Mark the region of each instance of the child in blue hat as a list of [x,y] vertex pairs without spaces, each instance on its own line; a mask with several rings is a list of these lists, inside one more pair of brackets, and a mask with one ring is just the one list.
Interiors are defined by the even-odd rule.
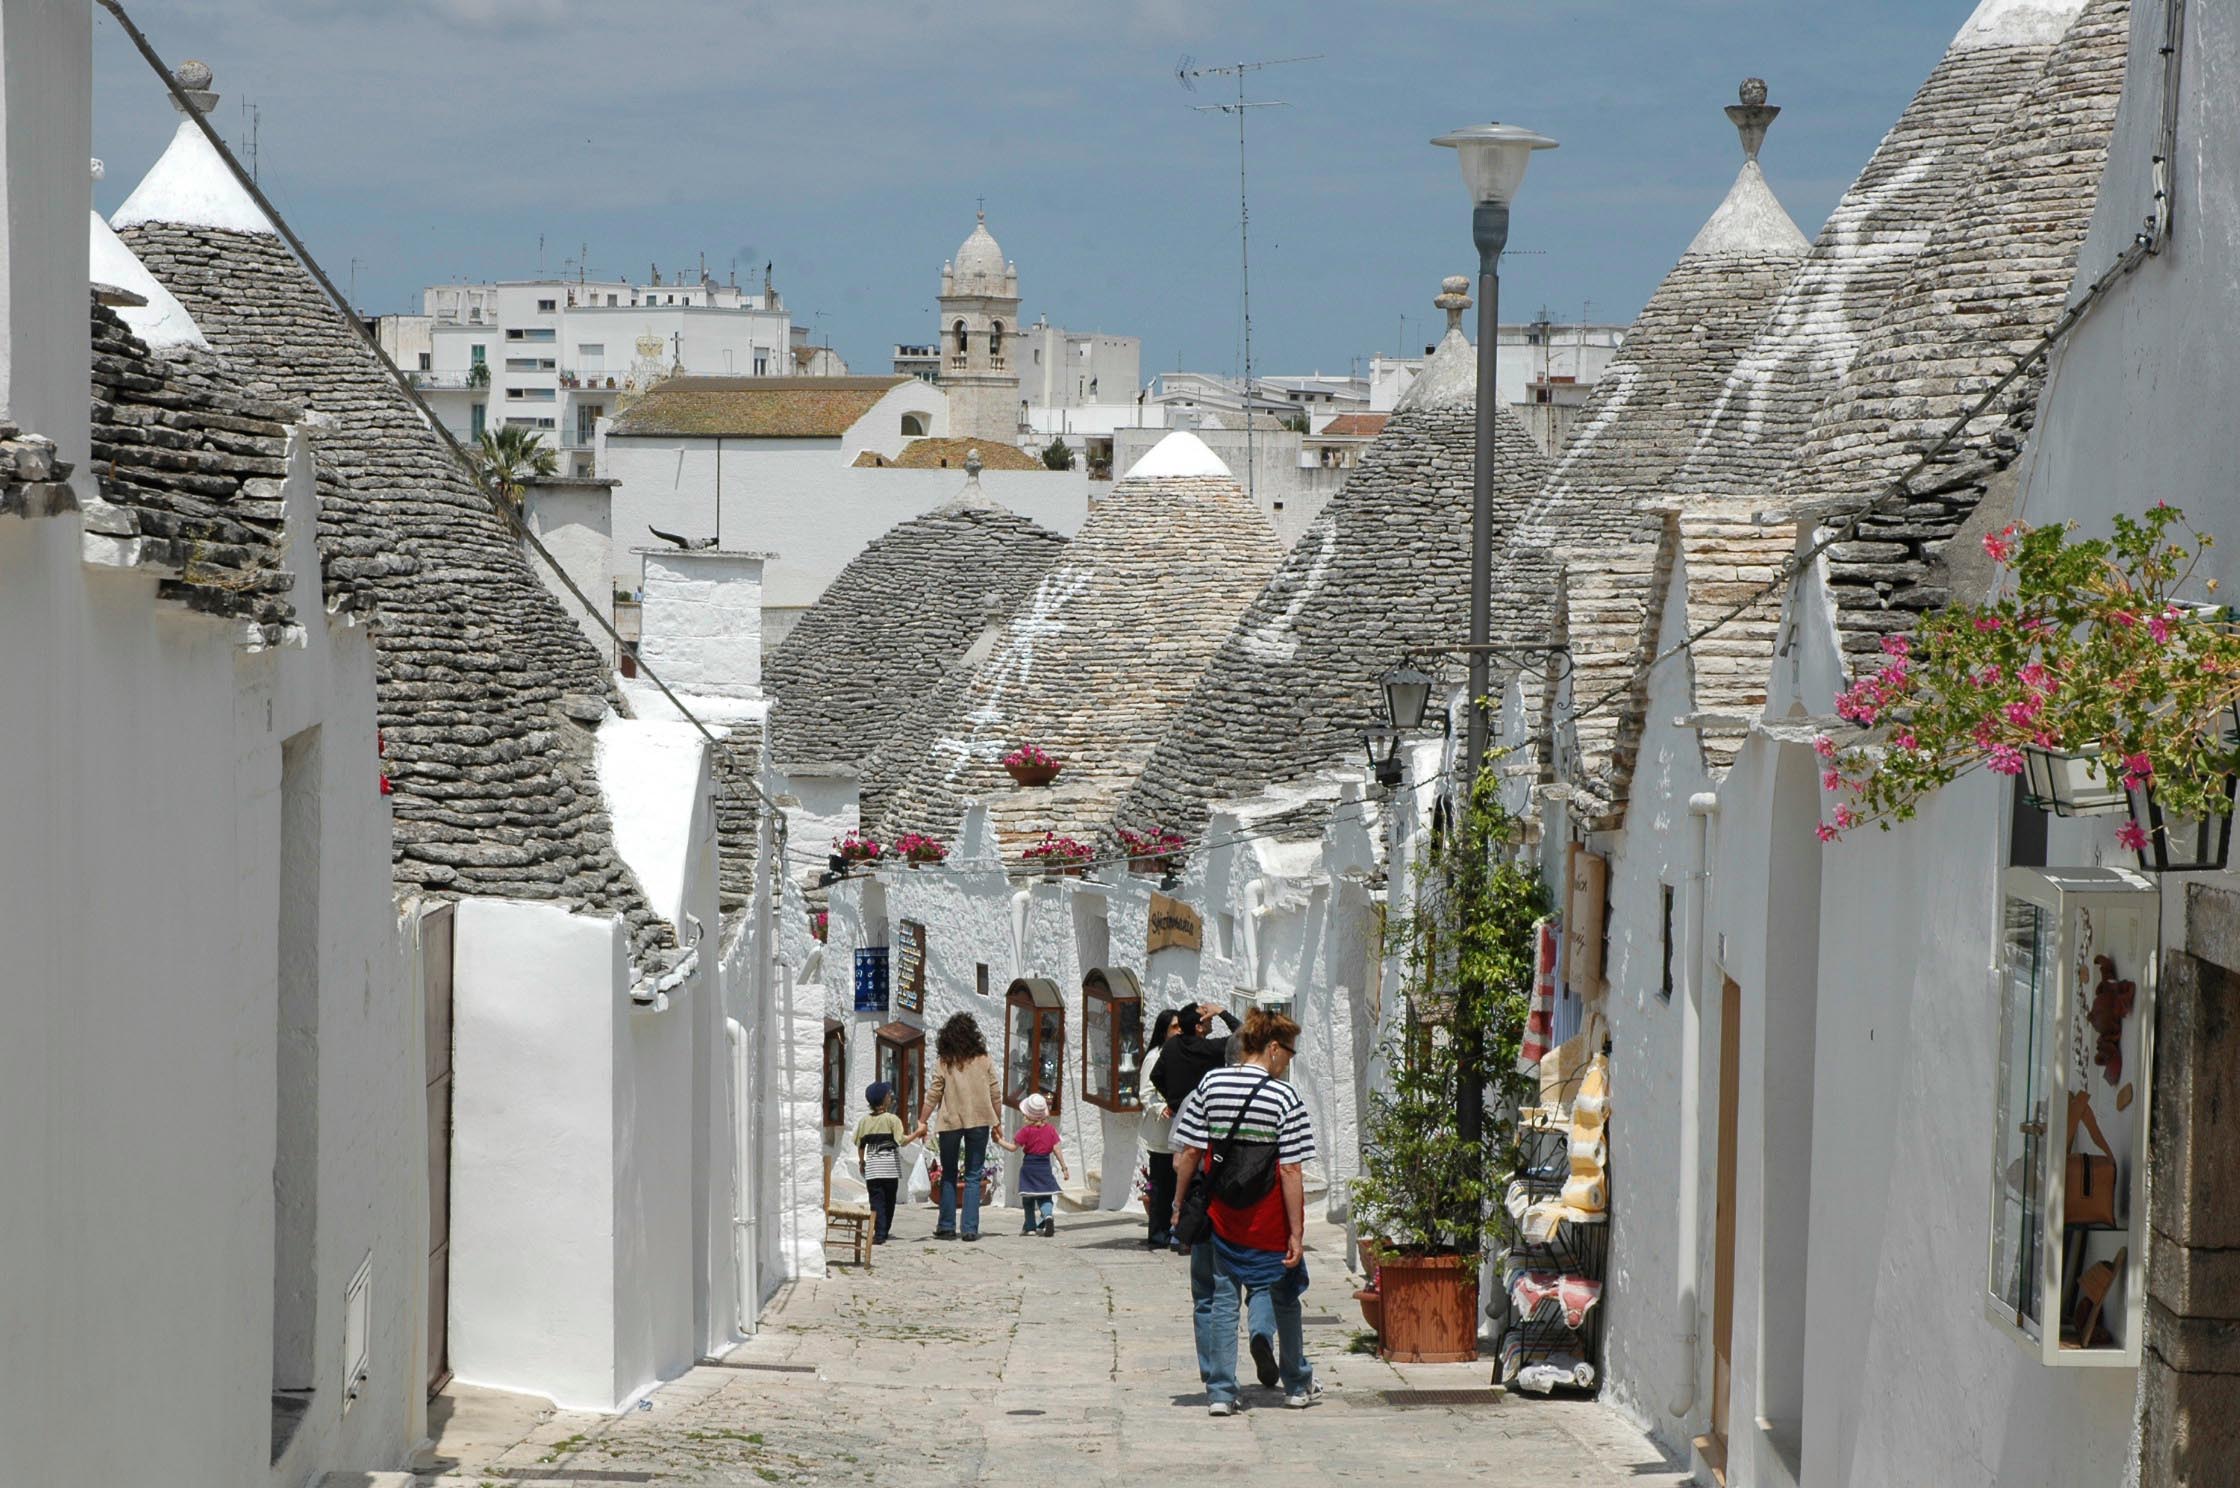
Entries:
[[889,1083],[877,1081],[868,1086],[864,1096],[871,1112],[856,1127],[854,1138],[875,1221],[873,1244],[887,1243],[895,1210],[900,1171],[899,1148],[908,1136],[900,1116],[892,1110],[893,1093]]

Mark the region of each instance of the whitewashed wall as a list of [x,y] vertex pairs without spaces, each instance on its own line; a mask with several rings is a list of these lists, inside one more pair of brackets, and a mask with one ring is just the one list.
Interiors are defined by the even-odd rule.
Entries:
[[[831,440],[723,440],[720,522],[718,517],[716,441],[609,437],[601,434],[599,472],[616,480],[612,506],[613,578],[625,588],[636,588],[640,574],[631,549],[654,541],[646,529],[654,525],[688,538],[719,537],[719,548],[773,552],[766,574],[766,644],[775,645],[794,615],[811,605],[846,564],[889,528],[950,502],[964,486],[963,471],[854,468],[853,453]],[[1090,490],[1084,469],[1067,472],[984,470],[980,478],[985,495],[1061,534],[1072,536],[1086,517]]]
[[[0,661],[0,752],[18,787],[0,794],[0,939],[9,947],[0,1017],[0,1162],[0,1303],[16,1341],[0,1355],[0,1432],[24,1481],[135,1481],[158,1451],[175,1481],[218,1486],[265,1480],[270,1470],[282,743],[317,727],[317,768],[304,784],[317,810],[317,1200],[312,1353],[316,1396],[282,1464],[289,1473],[400,1465],[418,1434],[424,1370],[416,1344],[426,1240],[420,1013],[402,987],[389,885],[389,812],[378,791],[371,647],[363,628],[325,618],[310,530],[316,502],[307,451],[294,444],[285,489],[301,643],[244,653],[238,627],[156,599],[154,575],[87,566],[78,517],[0,523]],[[59,67],[84,54],[84,13],[8,4],[0,12],[9,60],[7,114],[15,129],[19,54]],[[370,1382],[346,1415],[341,1303],[350,1276],[372,1255]],[[85,349],[82,288],[63,296],[76,332],[38,350],[48,368],[73,363],[83,430]],[[60,198],[83,269],[82,151],[72,192]],[[32,35],[27,9],[69,23]],[[24,400],[45,371],[16,364]],[[132,1400],[130,1430],[118,1430],[117,1400]]]
[[[1340,1205],[1343,1193],[1328,1178],[1357,1170],[1360,1040],[1355,1025],[1369,962],[1370,898],[1364,873],[1374,851],[1357,805],[1322,843],[1276,851],[1258,841],[1219,846],[1189,864],[1170,895],[1200,910],[1205,923],[1202,950],[1170,949],[1146,956],[1150,902],[1159,880],[1105,868],[1093,879],[1013,881],[998,868],[980,811],[970,811],[950,864],[934,869],[885,868],[834,886],[824,974],[831,1014],[849,1026],[849,1125],[862,1114],[862,1090],[872,1077],[875,1027],[893,1020],[926,1027],[930,1080],[933,1032],[956,1011],[972,1012],[1001,1063],[1005,990],[1017,975],[1048,977],[1066,1001],[1066,1043],[1059,1125],[1078,1190],[1107,1210],[1129,1205],[1139,1156],[1136,1116],[1109,1113],[1081,1099],[1082,979],[1092,966],[1115,965],[1136,970],[1144,985],[1147,1033],[1155,1011],[1200,998],[1241,1009],[1239,989],[1254,988],[1294,999],[1303,1034],[1291,1079],[1310,1107],[1319,1144],[1309,1183]],[[853,1012],[852,966],[858,946],[891,942],[903,918],[928,925],[927,990],[923,1014]],[[1239,819],[1217,813],[1206,836],[1217,844],[1240,834]],[[1016,1157],[1003,1161],[1002,1199],[1008,1203]],[[988,966],[989,996],[977,994],[977,966]]]

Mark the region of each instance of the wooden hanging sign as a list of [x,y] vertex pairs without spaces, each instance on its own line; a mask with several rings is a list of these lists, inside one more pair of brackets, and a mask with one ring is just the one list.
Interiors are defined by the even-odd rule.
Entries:
[[1153,893],[1150,902],[1147,954],[1173,948],[1200,950],[1202,943],[1202,920],[1199,914],[1186,903],[1165,895]]

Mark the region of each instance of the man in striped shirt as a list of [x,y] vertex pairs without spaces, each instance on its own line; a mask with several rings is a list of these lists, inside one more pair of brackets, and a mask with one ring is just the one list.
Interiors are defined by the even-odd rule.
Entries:
[[1284,1079],[1295,1056],[1299,1029],[1291,1019],[1255,1008],[1239,1033],[1241,1063],[1208,1072],[1176,1112],[1171,1133],[1177,1188],[1177,1215],[1195,1172],[1217,1150],[1231,1163],[1252,1143],[1273,1148],[1274,1175],[1265,1192],[1238,1206],[1216,1198],[1210,1206],[1214,1282],[1209,1306],[1198,1309],[1195,1321],[1201,1374],[1206,1382],[1210,1414],[1232,1416],[1237,1405],[1236,1338],[1241,1293],[1249,1290],[1252,1349],[1262,1385],[1282,1385],[1288,1408],[1315,1405],[1321,1392],[1303,1352],[1300,1297],[1305,1289],[1303,1164],[1316,1152],[1311,1119],[1300,1096]]

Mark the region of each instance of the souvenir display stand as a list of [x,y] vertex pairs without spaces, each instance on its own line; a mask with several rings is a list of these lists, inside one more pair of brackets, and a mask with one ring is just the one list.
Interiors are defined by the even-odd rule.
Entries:
[[840,1020],[828,1017],[824,1025],[822,1083],[823,1123],[827,1128],[845,1125],[846,1057],[845,1026]]
[[855,1012],[887,1012],[890,1004],[889,950],[886,946],[859,947],[854,954],[854,994],[853,1007]]
[[1018,978],[1011,983],[1006,995],[1003,1096],[1005,1105],[1017,1109],[1030,1094],[1044,1095],[1054,1113],[1060,1106],[1064,1034],[1064,1000],[1056,984],[1045,978]]
[[1123,967],[1091,968],[1083,983],[1082,1096],[1088,1103],[1118,1114],[1142,1111],[1139,1077],[1144,1037],[1142,987],[1135,973]]
[[2144,1326],[2146,1238],[2145,1177],[2160,906],[2152,881],[2123,869],[2014,867],[2005,871],[1997,979],[2000,1014],[1986,1311],[2044,1365],[2138,1367]]
[[1610,1098],[1607,1023],[1595,1012],[1576,1037],[1549,1050],[1541,1061],[1540,1103],[1519,1113],[1520,1163],[1504,1190],[1513,1238],[1499,1260],[1499,1291],[1491,1307],[1506,1310],[1506,1319],[1493,1382],[1539,1394],[1557,1390],[1594,1392],[1603,1373],[1603,1293],[1609,1254],[1608,1118]]

